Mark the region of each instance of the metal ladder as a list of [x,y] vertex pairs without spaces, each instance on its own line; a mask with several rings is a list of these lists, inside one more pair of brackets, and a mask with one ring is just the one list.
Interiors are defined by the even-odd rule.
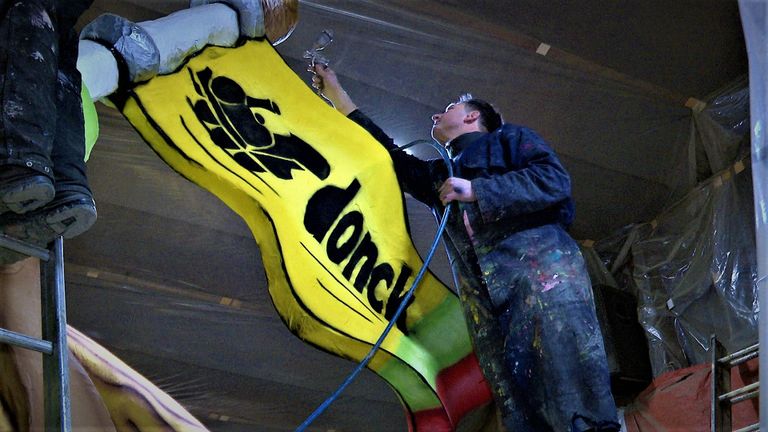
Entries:
[[[755,358],[759,355],[759,343],[730,354],[726,354],[725,349],[713,334],[710,339],[710,355],[712,371],[711,376],[712,401],[711,410],[711,432],[732,432],[732,418],[731,413],[732,405],[759,396],[759,381],[734,390],[731,389],[731,368]],[[733,431],[738,432],[759,431],[759,422],[752,425]]]
[[43,353],[44,419],[46,431],[71,432],[71,412],[69,382],[68,353],[66,334],[66,316],[63,256],[63,241],[60,236],[45,249],[19,241],[0,233],[0,246],[41,260],[41,305],[42,339],[34,338],[23,334],[0,328],[0,342]]

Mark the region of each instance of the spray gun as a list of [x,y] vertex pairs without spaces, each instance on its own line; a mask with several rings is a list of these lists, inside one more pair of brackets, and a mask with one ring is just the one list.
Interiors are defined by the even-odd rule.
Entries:
[[[333,41],[333,31],[329,29],[322,30],[314,42],[311,48],[304,53],[303,58],[308,59],[309,61],[309,69],[313,74],[316,65],[319,64],[326,66],[329,64],[329,60],[319,52],[323,50]],[[318,92],[322,92],[322,88],[318,88]]]
[[317,64],[329,65],[329,61],[319,52],[326,48],[333,40],[333,31],[328,29],[324,30],[323,29],[314,42],[311,48],[304,53],[303,58],[308,59],[310,67],[315,68],[313,67]]

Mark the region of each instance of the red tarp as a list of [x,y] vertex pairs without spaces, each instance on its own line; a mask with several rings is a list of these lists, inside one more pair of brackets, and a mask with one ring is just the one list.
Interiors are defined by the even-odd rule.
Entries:
[[[711,364],[701,364],[664,374],[655,379],[624,411],[627,432],[704,431],[710,430],[710,412],[712,400],[711,389]],[[732,429],[736,429],[758,423],[759,399],[755,398],[735,404],[732,409]],[[754,359],[731,370],[732,390],[758,381],[758,360]]]

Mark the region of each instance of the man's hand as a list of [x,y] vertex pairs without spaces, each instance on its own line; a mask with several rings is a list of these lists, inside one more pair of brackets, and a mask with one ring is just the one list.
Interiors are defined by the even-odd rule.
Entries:
[[339,111],[346,116],[357,108],[357,107],[340,84],[335,72],[329,67],[323,64],[317,64],[308,70],[313,73],[312,82],[312,87],[317,89],[318,93],[329,101]]
[[462,178],[450,177],[441,185],[438,191],[439,193],[439,198],[444,206],[452,201],[473,202],[477,200],[472,187],[471,181]]

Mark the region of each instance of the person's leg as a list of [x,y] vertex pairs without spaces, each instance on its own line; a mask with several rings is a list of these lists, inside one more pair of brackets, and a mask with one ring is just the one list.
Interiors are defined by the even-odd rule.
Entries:
[[568,306],[552,308],[542,315],[537,345],[539,355],[537,367],[533,374],[544,390],[539,397],[542,402],[540,409],[541,414],[555,430],[572,430],[576,432],[599,430],[608,430],[611,425],[618,427],[615,405],[611,393],[609,375],[602,339],[596,318],[586,305],[573,304]]
[[504,341],[509,318],[500,320],[494,311],[486,290],[483,286],[476,285],[465,279],[459,278],[460,294],[466,321],[470,331],[474,348],[482,371],[491,388],[494,400],[501,416],[501,421],[505,430],[518,432],[537,431],[530,423],[524,397],[520,398],[522,392],[516,391],[514,379],[504,361]]
[[95,206],[87,179],[85,160],[85,133],[81,94],[81,77],[76,68],[78,39],[76,33],[71,29],[60,37],[61,54],[59,62],[58,84],[56,98],[58,113],[55,138],[52,152],[53,168],[55,180],[55,198],[44,209],[46,223],[59,235],[70,238],[80,234],[88,229],[95,222],[96,216]]
[[[71,238],[82,233],[91,227],[96,218],[96,209],[86,177],[84,157],[85,149],[84,122],[82,111],[81,86],[81,77],[76,68],[78,38],[71,26],[75,22],[69,18],[69,27],[59,29],[60,35],[57,40],[59,51],[54,93],[55,118],[49,120],[52,125],[52,141],[51,158],[53,163],[52,172],[55,179],[55,198],[41,208],[21,214],[6,213],[0,219],[0,232],[22,241],[45,247],[57,237]],[[6,250],[0,257],[0,265],[18,259],[18,255]],[[54,26],[58,23],[54,19]]]
[[59,49],[52,0],[30,0],[22,2],[10,0],[0,0],[0,77],[0,213],[10,210],[19,214],[39,207],[50,201],[54,194],[52,164],[50,158],[55,133],[56,115],[55,99]]
[[538,362],[533,374],[541,388],[539,413],[556,430],[580,432],[618,430],[616,407],[611,392],[609,371],[602,336],[596,315],[589,277],[577,245],[560,229],[547,235],[553,244],[540,254],[537,260],[544,282],[537,291],[537,302],[540,306],[536,320],[538,327],[535,345]]
[[616,419],[616,409],[611,395],[608,370],[601,336],[594,310],[589,281],[578,246],[559,226],[547,225],[517,233],[507,238],[504,244],[508,256],[492,279],[500,286],[509,286],[502,301],[497,301],[501,326],[505,330],[504,341],[505,364],[513,378],[513,394],[527,414],[527,422],[533,431],[571,431],[575,414],[596,425],[602,422],[609,427]]
[[543,402],[543,396],[541,390],[543,384],[539,379],[538,372],[539,360],[538,353],[540,333],[540,324],[535,313],[528,313],[523,310],[527,307],[517,307],[513,305],[501,314],[499,321],[505,330],[503,343],[498,345],[504,349],[501,356],[511,378],[511,397],[517,401],[517,409],[524,412],[524,425],[517,426],[518,429],[540,432],[560,431],[553,427],[542,417],[540,408]]

